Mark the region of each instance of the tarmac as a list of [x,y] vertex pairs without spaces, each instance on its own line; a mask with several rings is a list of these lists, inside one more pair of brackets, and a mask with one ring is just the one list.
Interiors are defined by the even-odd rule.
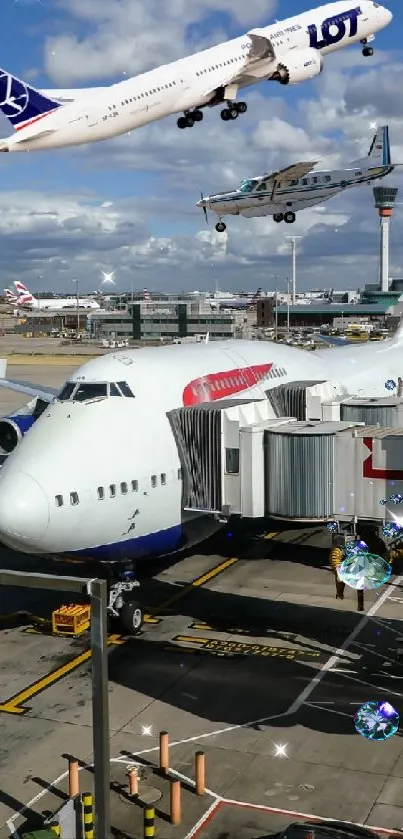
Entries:
[[[111,811],[114,836],[129,839],[143,835],[143,801],[156,807],[156,838],[255,839],[277,834],[293,821],[309,818],[335,818],[376,827],[378,834],[403,834],[403,742],[400,732],[384,743],[366,741],[355,732],[353,714],[363,701],[385,699],[402,709],[403,669],[397,659],[397,639],[402,633],[403,578],[398,567],[390,585],[365,595],[365,613],[358,613],[356,593],[347,588],[344,601],[336,600],[334,578],[329,566],[330,535],[325,528],[301,529],[271,522],[246,529],[225,530],[193,554],[143,566],[139,594],[147,618],[139,637],[109,636],[109,694],[111,766]],[[93,790],[91,656],[88,633],[75,639],[51,636],[47,622],[54,608],[70,600],[68,595],[12,588],[0,594],[0,838],[42,825],[44,816],[54,814],[67,799],[67,756],[80,761],[80,791]],[[41,559],[16,554],[3,547],[0,556],[1,568],[36,571],[52,570]],[[169,823],[169,778],[182,779],[182,819],[179,827]],[[206,793],[200,797],[194,792],[194,754],[202,749],[206,758]],[[158,771],[159,732],[170,733],[170,777]],[[126,771],[134,764],[140,769],[139,798],[133,801],[128,794]],[[30,369],[33,378],[45,384],[58,374],[67,379],[67,369]],[[85,573],[85,567],[57,562],[57,574]],[[9,409],[0,391],[0,414]]]

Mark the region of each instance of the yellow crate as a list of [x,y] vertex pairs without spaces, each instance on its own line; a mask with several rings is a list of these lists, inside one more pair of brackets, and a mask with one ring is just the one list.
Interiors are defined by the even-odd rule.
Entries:
[[84,605],[72,604],[70,605],[64,605],[52,613],[52,630],[53,634],[66,635],[77,635],[82,633],[90,627],[90,617],[91,609],[89,605]]

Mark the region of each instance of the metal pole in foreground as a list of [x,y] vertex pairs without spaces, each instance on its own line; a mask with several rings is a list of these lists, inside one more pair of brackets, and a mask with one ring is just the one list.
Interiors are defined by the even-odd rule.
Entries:
[[91,638],[92,660],[92,689],[94,774],[95,802],[95,835],[107,839],[111,838],[110,811],[110,760],[109,727],[108,676],[107,633],[107,581],[98,579],[90,581],[88,588],[91,595]]

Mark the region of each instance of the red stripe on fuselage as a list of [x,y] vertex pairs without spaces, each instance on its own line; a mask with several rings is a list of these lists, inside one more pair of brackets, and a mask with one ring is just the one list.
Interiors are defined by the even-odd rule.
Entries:
[[243,368],[236,368],[223,372],[208,374],[191,381],[184,389],[182,398],[184,407],[190,406],[218,400],[228,397],[236,393],[246,390],[260,383],[267,375],[273,366],[272,362],[267,364],[255,365]]
[[33,118],[15,127],[17,131],[21,130],[29,126],[30,126],[46,117],[55,112],[58,108],[54,107],[52,110],[40,115]]

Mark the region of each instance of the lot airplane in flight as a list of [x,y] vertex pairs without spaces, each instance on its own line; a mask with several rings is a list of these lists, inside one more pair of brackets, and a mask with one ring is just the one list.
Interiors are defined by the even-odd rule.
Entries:
[[372,0],[361,0],[360,5],[353,6],[350,0],[339,0],[264,27],[252,30],[240,37],[108,87],[70,91],[57,90],[39,91],[4,70],[0,70],[0,108],[15,129],[15,134],[0,141],[0,151],[15,152],[60,148],[109,139],[170,115],[180,113],[178,128],[191,127],[203,119],[203,108],[222,104],[221,116],[224,121],[232,121],[247,110],[247,104],[236,99],[239,91],[260,81],[275,81],[284,85],[297,83],[312,79],[322,71],[323,55],[355,43],[363,43],[363,55],[372,55],[373,49],[369,44],[376,33],[386,27],[392,19],[392,12]]
[[272,215],[275,222],[293,223],[296,219],[296,212],[320,204],[347,189],[367,184],[391,173],[398,164],[392,164],[391,160],[388,126],[379,127],[373,139],[367,156],[352,162],[343,170],[314,170],[315,162],[301,162],[272,173],[249,179],[244,179],[237,189],[226,193],[222,192],[203,198],[196,204],[203,209],[207,221],[207,210],[211,210],[220,217],[215,227],[218,232],[224,232],[227,226],[221,219],[226,215],[241,215],[245,217],[259,217]]
[[[16,290],[16,295],[14,295],[7,289],[5,290],[7,301],[15,303],[18,307],[31,310],[51,310],[55,311],[67,309],[72,309],[77,310],[77,300],[74,296],[66,298],[43,298],[39,299],[32,295],[28,288],[24,284],[16,280],[13,284]],[[100,309],[99,302],[89,298],[79,298],[79,303],[78,308],[91,309]]]

